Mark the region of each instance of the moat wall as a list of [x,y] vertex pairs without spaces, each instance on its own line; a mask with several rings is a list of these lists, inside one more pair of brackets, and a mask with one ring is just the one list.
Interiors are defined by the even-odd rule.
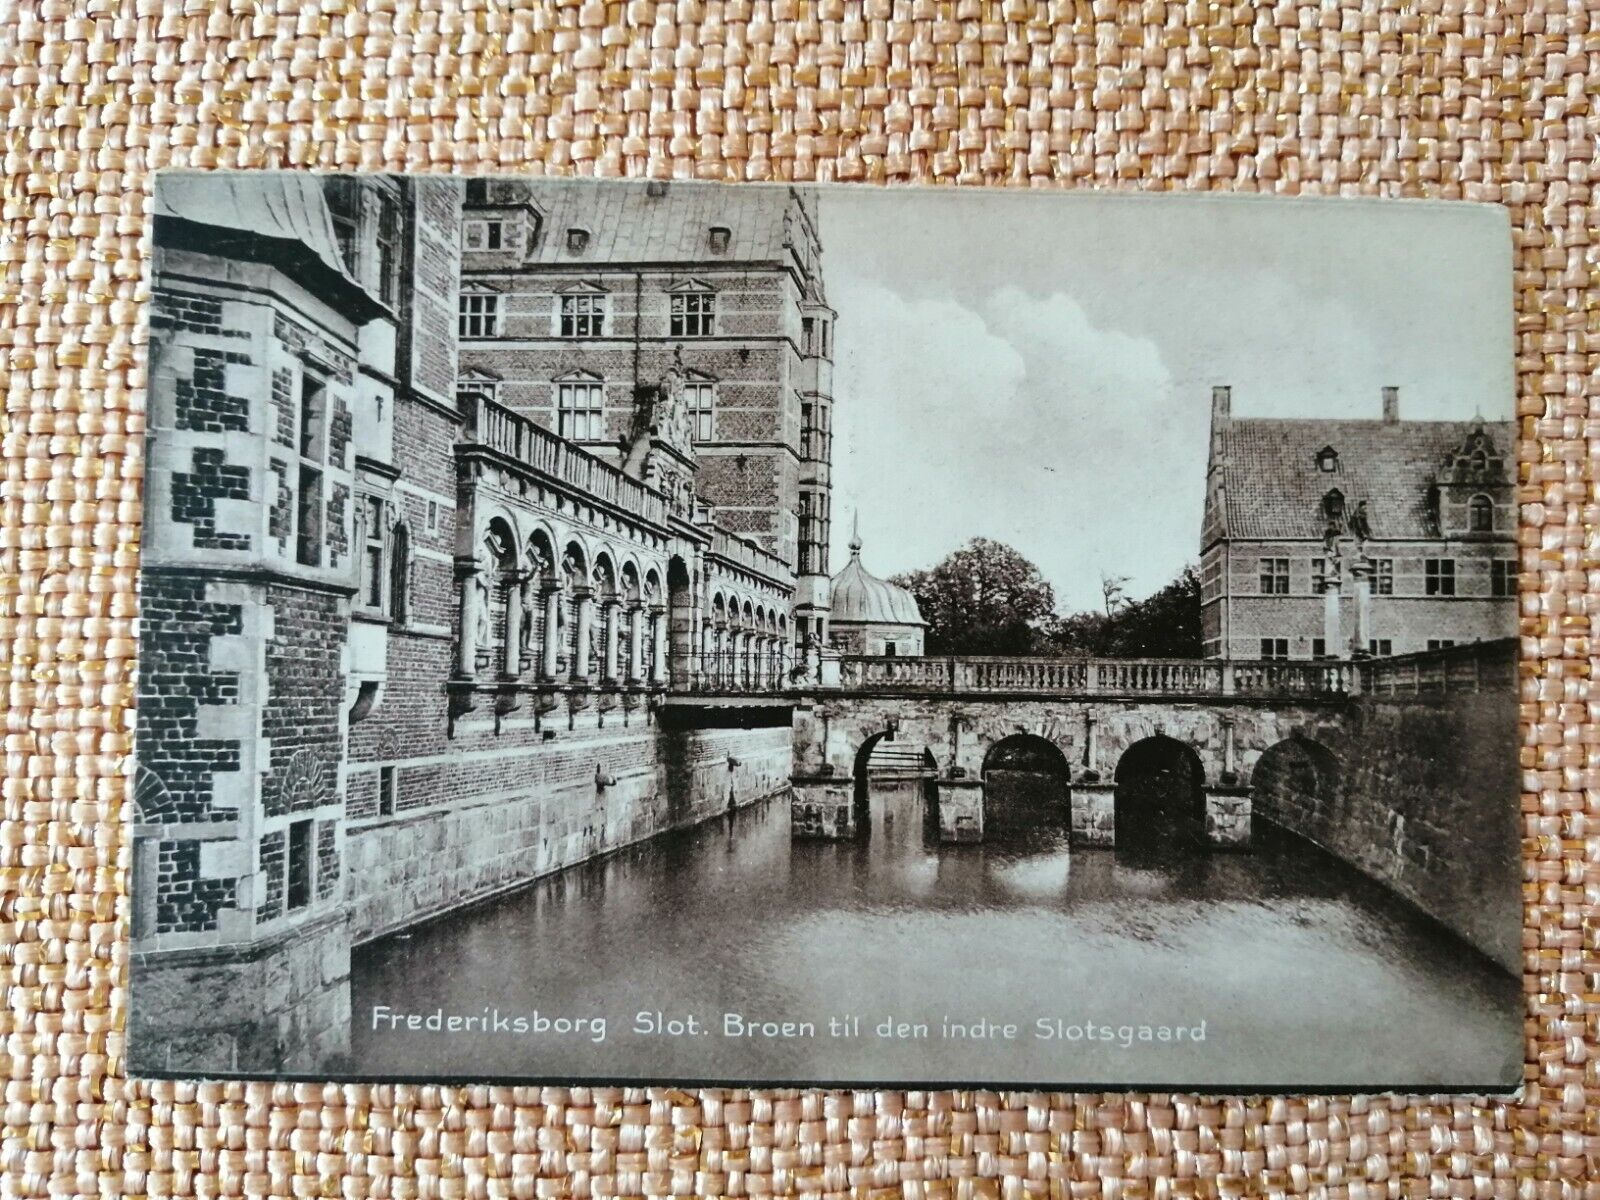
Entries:
[[1254,790],[1255,815],[1316,843],[1397,893],[1514,974],[1522,971],[1520,903],[1521,879],[1516,697],[1508,693],[1475,693],[1399,700],[1366,697],[1349,705],[1343,722],[1320,731],[1319,742],[1333,753],[1333,761],[1314,771],[1258,769]]
[[377,822],[352,822],[345,833],[349,870],[347,892],[353,942],[360,943],[663,832],[690,825],[786,788],[790,776],[791,736],[789,728],[689,730],[655,726],[595,731],[537,749],[520,767],[521,782],[497,792],[453,799],[443,796],[430,806]]

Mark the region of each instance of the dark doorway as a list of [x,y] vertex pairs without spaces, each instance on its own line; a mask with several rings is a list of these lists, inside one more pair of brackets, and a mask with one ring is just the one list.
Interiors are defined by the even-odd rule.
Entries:
[[1133,743],[1123,754],[1115,772],[1115,841],[1119,852],[1204,844],[1205,814],[1204,778],[1202,765],[1195,750],[1169,737],[1158,735]]
[[991,746],[983,765],[984,793],[984,839],[988,841],[1038,833],[1066,835],[1071,830],[1070,772],[1064,753],[1053,743],[1036,735],[1016,734],[1005,738]]

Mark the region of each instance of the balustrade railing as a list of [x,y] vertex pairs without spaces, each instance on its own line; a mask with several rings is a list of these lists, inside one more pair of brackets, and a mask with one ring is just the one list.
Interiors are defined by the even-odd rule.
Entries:
[[1517,642],[1509,638],[1491,642],[1466,644],[1418,653],[1371,660],[1363,664],[1363,691],[1374,695],[1417,695],[1514,690],[1517,679]]
[[1368,694],[1413,694],[1510,688],[1515,681],[1516,647],[1512,639],[1403,656],[1355,661],[1313,660],[1120,659],[932,656],[919,658],[846,656],[839,660],[839,689],[855,691],[994,693],[1074,695],[1325,696]]
[[667,517],[666,499],[658,492],[534,422],[482,396],[470,393],[462,395],[467,442],[484,446],[589,495],[656,523],[664,523]]
[[787,652],[775,649],[740,651],[690,655],[683,659],[674,658],[671,691],[698,694],[772,694],[784,692],[794,686],[790,676],[791,661]]

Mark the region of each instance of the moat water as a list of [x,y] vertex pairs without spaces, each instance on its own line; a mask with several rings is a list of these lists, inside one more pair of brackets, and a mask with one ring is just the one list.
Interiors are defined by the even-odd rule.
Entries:
[[[928,824],[919,783],[875,785],[869,835],[853,843],[791,842],[786,797],[567,870],[510,895],[357,949],[353,985],[355,1072],[365,1076],[472,1078],[891,1081],[958,1081],[1169,1085],[1486,1087],[1514,1075],[1522,1056],[1520,983],[1338,861],[1293,838],[1265,833],[1252,853],[1217,853],[1173,843],[1132,851],[1069,849],[1064,820],[1025,822],[973,846],[940,846]],[[1022,779],[1022,800],[1040,800],[1036,786]]]

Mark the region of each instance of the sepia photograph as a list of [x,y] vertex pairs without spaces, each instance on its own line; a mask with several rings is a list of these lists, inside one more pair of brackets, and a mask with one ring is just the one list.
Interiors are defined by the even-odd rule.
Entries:
[[1464,203],[250,171],[158,174],[150,280],[127,1065],[141,1077],[1342,1091],[1515,1089],[1523,1078],[1516,481],[1510,231],[1504,209]]

